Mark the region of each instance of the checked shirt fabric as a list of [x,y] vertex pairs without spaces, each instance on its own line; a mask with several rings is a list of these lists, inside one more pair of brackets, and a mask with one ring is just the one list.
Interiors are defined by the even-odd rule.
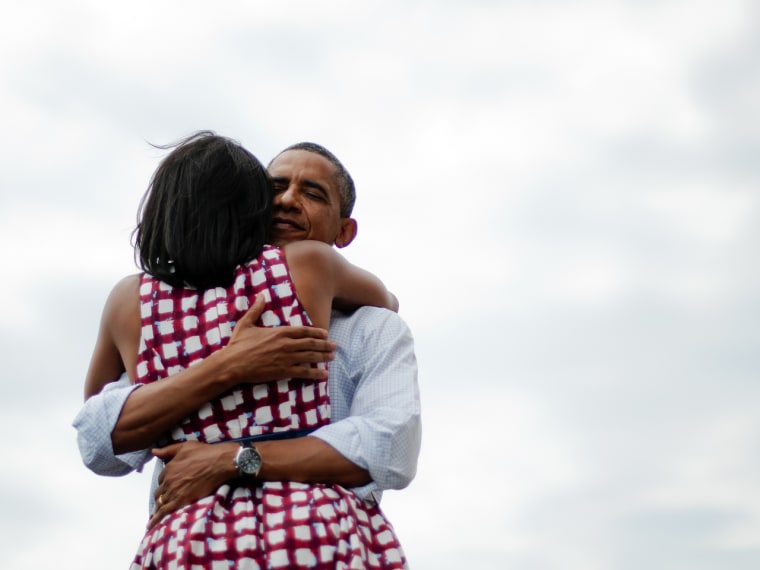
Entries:
[[[375,503],[364,501],[341,486],[287,482],[236,482],[223,485],[213,494],[168,515],[145,534],[130,569],[242,569],[301,568],[318,569],[407,568],[406,560],[393,528]],[[226,345],[236,324],[259,293],[267,302],[258,326],[307,325],[311,323],[297,298],[282,249],[266,246],[258,259],[238,268],[233,286],[199,292],[191,289],[175,288],[143,274],[140,290],[142,327],[137,370],[137,383],[150,383],[180,371]],[[255,385],[241,385],[218,397],[187,417],[161,444],[193,440],[210,443],[291,430],[314,428],[329,423],[330,406],[326,380],[291,379]]]

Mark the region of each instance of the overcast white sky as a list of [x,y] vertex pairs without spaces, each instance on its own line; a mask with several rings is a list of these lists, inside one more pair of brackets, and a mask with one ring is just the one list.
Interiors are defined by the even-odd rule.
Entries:
[[401,313],[415,332],[424,409],[424,439],[418,477],[407,490],[387,493],[383,505],[400,536],[413,569],[618,570],[756,570],[760,565],[760,263],[760,13],[751,0],[627,1],[618,0],[309,2],[305,1],[135,1],[127,3],[4,1],[0,26],[0,117],[5,135],[0,143],[0,341],[2,360],[0,507],[0,569],[126,569],[141,536],[147,513],[148,474],[108,480],[89,473],[80,463],[70,422],[80,406],[83,380],[105,296],[120,277],[135,271],[129,240],[139,199],[161,155],[146,142],[167,143],[198,129],[212,129],[239,140],[265,162],[287,145],[302,140],[320,141],[342,158],[358,184],[359,239],[344,253],[383,278],[401,299]]

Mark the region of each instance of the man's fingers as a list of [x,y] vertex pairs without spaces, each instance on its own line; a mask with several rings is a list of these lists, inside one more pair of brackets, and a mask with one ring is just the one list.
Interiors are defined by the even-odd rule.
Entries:
[[[332,355],[337,348],[336,343],[332,341],[315,337],[301,336],[299,332],[293,333],[284,333],[282,337],[277,345],[278,349],[273,352],[278,352],[283,355],[287,354],[290,359],[297,358],[304,356],[309,358],[308,362],[321,362],[325,360],[323,355],[314,360],[316,354],[327,354]],[[279,329],[288,329],[293,327],[279,327]]]
[[155,510],[148,524],[149,529],[153,527],[167,515],[179,509],[181,506],[177,500],[167,497],[166,494],[163,494],[156,492],[155,506]]
[[327,342],[328,332],[326,329],[308,326],[285,326],[281,327],[278,327],[274,330],[283,336],[294,339],[318,339]]
[[298,351],[300,352],[295,352],[290,355],[290,360],[293,365],[309,364],[314,363],[330,362],[334,360],[335,355],[333,351]]
[[161,519],[172,511],[165,506],[157,507],[157,508],[150,520],[148,524],[148,529],[153,528]]
[[306,366],[293,366],[290,370],[288,374],[290,378],[295,378],[313,380],[323,379],[328,377],[328,371],[323,369]]
[[[329,357],[334,354],[337,348],[336,344],[329,341],[322,341],[314,339],[292,339],[281,345],[281,354],[285,355],[287,354],[289,358],[294,359],[305,357],[309,359],[309,362],[315,361],[317,362],[324,361],[325,357]],[[312,360],[315,358],[319,360]]]
[[237,323],[233,331],[233,339],[238,331],[246,327],[254,326],[256,322],[261,315],[265,306],[265,301],[262,295],[257,295],[254,300],[254,302],[251,306]]
[[183,444],[181,443],[175,443],[162,448],[155,448],[150,451],[156,457],[164,461],[168,461],[175,456]]
[[308,351],[333,352],[336,350],[337,346],[335,342],[329,340],[311,337],[291,337],[289,341],[289,345],[292,351]]

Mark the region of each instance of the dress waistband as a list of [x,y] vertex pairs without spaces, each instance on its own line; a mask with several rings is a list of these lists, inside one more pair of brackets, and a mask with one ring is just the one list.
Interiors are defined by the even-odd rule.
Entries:
[[301,437],[311,434],[319,428],[316,427],[306,429],[277,432],[227,440],[218,441],[213,443],[225,443],[229,442],[246,443],[254,443],[262,441],[279,440],[289,439]]

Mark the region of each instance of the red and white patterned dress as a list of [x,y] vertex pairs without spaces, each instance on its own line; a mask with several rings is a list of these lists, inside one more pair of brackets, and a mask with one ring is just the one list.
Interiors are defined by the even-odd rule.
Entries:
[[[247,483],[238,482],[223,485],[213,494],[168,515],[144,536],[130,569],[261,569],[406,568],[406,559],[393,529],[377,505],[362,500],[341,486],[287,482]],[[308,317],[297,299],[283,252],[268,245],[257,259],[238,269],[232,287],[211,289],[199,294],[196,290],[173,288],[144,274],[140,287],[142,330],[137,369],[137,383],[149,383],[180,371],[226,345],[236,323],[248,309],[256,294],[264,294],[267,305],[258,324],[268,326],[311,324]],[[255,385],[242,385],[218,397],[188,417],[169,436],[166,443],[194,440],[211,443],[278,432],[315,428],[329,423],[329,398],[326,381],[291,379]]]

